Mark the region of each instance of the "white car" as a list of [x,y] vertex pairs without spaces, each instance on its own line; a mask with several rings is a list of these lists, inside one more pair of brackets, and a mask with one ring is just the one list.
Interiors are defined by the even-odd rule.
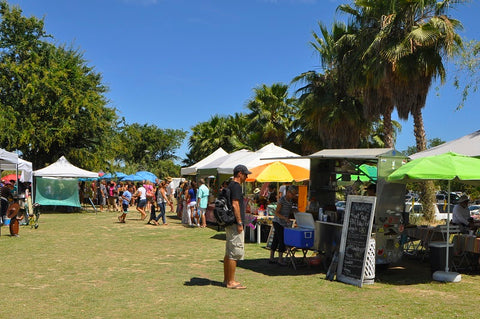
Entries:
[[471,216],[476,215],[480,215],[480,205],[470,205],[469,208]]
[[[405,202],[405,212],[407,212],[412,216],[418,217],[423,216],[423,207],[421,203],[417,202],[414,203],[413,208],[411,202],[407,202],[406,204]],[[445,212],[443,213],[439,211],[438,205],[434,204],[435,218],[437,220],[446,220],[447,218],[447,213]],[[450,218],[451,220],[452,216],[450,213]]]

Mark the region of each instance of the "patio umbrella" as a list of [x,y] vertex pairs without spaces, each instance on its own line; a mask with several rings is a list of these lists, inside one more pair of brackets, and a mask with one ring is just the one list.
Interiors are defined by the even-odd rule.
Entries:
[[[17,175],[15,174],[11,174],[7,175],[1,178],[2,181],[7,181],[14,180],[16,181],[17,179]],[[18,176],[19,178],[20,176],[20,175]]]
[[135,173],[135,175],[140,176],[145,180],[147,180],[153,183],[155,183],[158,178],[156,175],[150,172],[146,171],[139,171]]
[[[480,159],[457,154],[449,151],[448,153],[415,159],[401,167],[388,176],[387,182],[399,182],[404,183],[423,180],[448,180],[448,194],[450,194],[450,184],[452,180],[468,183],[478,183],[480,180]],[[445,273],[441,274],[437,277],[442,278],[446,274],[448,278],[448,272],[449,246],[448,242],[449,236],[450,206],[450,195],[448,198],[447,221],[447,236]]]
[[121,178],[120,180],[123,181],[131,181],[133,182],[138,181],[142,182],[141,181],[145,180],[144,178],[135,174],[131,175],[127,175]]
[[251,173],[248,177],[246,181],[271,182],[282,182],[303,181],[309,179],[309,170],[302,167],[291,164],[286,163],[279,161],[265,164],[250,169]]

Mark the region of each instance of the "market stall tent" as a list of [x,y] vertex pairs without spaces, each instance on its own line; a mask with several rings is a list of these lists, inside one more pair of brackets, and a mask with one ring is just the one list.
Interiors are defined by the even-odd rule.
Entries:
[[247,159],[243,164],[250,168],[256,167],[264,164],[271,163],[279,160],[276,158],[282,158],[281,161],[286,164],[296,165],[304,168],[308,170],[310,169],[310,159],[300,158],[300,155],[278,146],[272,143],[266,145],[254,153],[253,157]]
[[251,156],[255,153],[246,149],[242,149],[218,158],[204,165],[197,167],[197,175],[214,175],[218,174],[229,175],[231,176],[233,173],[233,169],[236,165],[241,164],[247,159],[252,157]]
[[22,182],[32,182],[33,180],[33,174],[32,163],[28,161],[18,158],[18,162],[16,163],[5,163],[0,165],[0,169],[3,170],[8,170],[21,172],[21,174],[19,180]]
[[[472,183],[477,184],[480,180],[480,159],[475,158],[451,152],[442,154],[424,157],[415,159],[404,165],[388,176],[387,181],[392,182],[406,183],[408,182],[426,180],[448,180],[448,193],[450,193],[450,184],[452,180],[459,181],[465,183]],[[450,223],[447,222],[446,251],[445,272],[435,272],[433,275],[434,280],[443,281],[457,282],[461,280],[461,276],[457,273],[453,272],[449,272],[449,229]],[[447,221],[450,221],[450,196],[448,200]]]
[[182,176],[189,175],[196,175],[197,173],[197,169],[200,167],[204,166],[221,157],[228,155],[228,153],[220,147],[218,149],[203,159],[193,165],[192,165],[188,167],[181,168],[181,174]]
[[285,163],[300,166],[307,169],[311,168],[309,159],[302,158],[297,154],[280,147],[272,143],[271,143],[254,152],[244,149],[237,151],[221,157],[205,165],[198,167],[197,172],[200,175],[211,175],[215,174],[228,175],[232,175],[234,167],[237,165],[242,164],[249,168],[257,167],[261,165],[278,161],[278,158],[282,158],[281,161]]
[[42,205],[50,205],[67,206],[80,207],[78,187],[78,178],[98,178],[98,173],[85,170],[75,166],[68,162],[68,160],[63,156],[54,163],[42,169],[33,172],[35,179],[35,186],[34,201]]
[[0,169],[2,170],[6,170],[6,168],[3,168],[3,165],[8,164],[15,164],[15,166],[18,162],[18,156],[16,153],[5,151],[7,150],[1,149],[0,150]]
[[409,156],[411,159],[415,159],[424,157],[443,154],[448,152],[452,152],[464,155],[476,157],[480,157],[480,130],[464,136],[457,139],[437,146],[426,150],[421,152],[416,153]]

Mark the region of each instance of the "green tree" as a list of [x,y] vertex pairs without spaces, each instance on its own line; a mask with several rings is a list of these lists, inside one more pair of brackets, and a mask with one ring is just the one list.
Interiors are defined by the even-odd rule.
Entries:
[[[176,149],[178,149],[186,136],[186,132],[182,130],[168,129],[161,129],[154,125],[133,123],[129,125],[124,123],[120,128],[118,141],[122,144],[115,157],[115,161],[118,169],[127,170],[127,173],[133,173],[139,170],[160,171],[164,173],[169,172],[174,176],[175,171],[171,171],[172,166],[164,162],[172,162],[178,158],[175,154]],[[179,175],[179,168],[176,174]]]
[[291,129],[293,118],[297,111],[296,99],[288,96],[288,85],[280,83],[275,83],[270,86],[264,84],[254,89],[254,97],[247,102],[247,108],[250,112],[246,115],[249,121],[248,128],[250,132],[249,138],[251,147],[255,149],[260,148],[265,145],[272,142],[276,145],[283,146]]
[[[438,78],[443,82],[446,75],[443,58],[453,56],[461,45],[461,38],[456,32],[461,26],[460,22],[447,16],[449,10],[453,4],[464,2],[460,0],[445,1],[425,0],[374,0],[368,1],[356,0],[353,6],[343,5],[339,9],[350,14],[358,30],[357,35],[360,39],[361,46],[359,46],[365,66],[364,75],[367,79],[372,78],[379,85],[373,86],[366,86],[364,90],[374,89],[374,98],[386,97],[395,104],[384,103],[384,114],[393,111],[393,104],[396,107],[400,118],[405,119],[412,115],[414,122],[414,129],[417,151],[426,150],[426,139],[422,111],[433,79]],[[431,209],[434,200],[433,187],[427,181],[423,191],[424,206],[427,210],[426,214],[427,218],[433,218],[433,209]],[[379,89],[387,94],[378,95]]]
[[1,1],[0,6],[1,21],[0,26],[0,103],[1,115],[11,123],[3,128],[0,143],[2,147],[9,149],[19,149],[23,154],[25,159],[32,161],[35,168],[39,168],[64,155],[73,163],[89,169],[97,168],[103,164],[102,138],[112,133],[117,117],[114,109],[106,107],[107,101],[103,95],[108,89],[101,83],[101,75],[95,72],[93,68],[88,66],[80,53],[76,50],[62,46],[57,47],[47,42],[42,20],[23,17],[20,9],[16,7],[10,8],[7,2]]
[[[310,44],[319,55],[321,64],[324,70],[323,74],[312,71],[306,72],[294,78],[292,82],[305,85],[297,90],[297,94],[300,94],[299,103],[300,109],[298,113],[298,119],[295,126],[299,128],[304,128],[309,135],[304,137],[305,146],[311,149],[313,146],[331,148],[349,148],[358,147],[363,139],[368,138],[371,123],[364,118],[364,107],[360,99],[356,98],[351,89],[350,83],[354,74],[350,71],[351,63],[350,58],[344,58],[351,49],[347,44],[337,45],[338,41],[349,32],[347,25],[340,23],[334,23],[330,33],[323,24],[319,23],[320,33],[312,32],[314,40]],[[311,145],[310,141],[315,141],[317,145]]]
[[199,123],[191,129],[192,133],[189,139],[189,152],[186,160],[182,163],[187,166],[194,164],[212,153],[221,146],[228,153],[244,148],[249,148],[248,143],[249,137],[247,127],[249,122],[246,116],[240,113],[236,113],[233,115],[225,116],[217,115],[213,115],[209,121]]
[[[447,16],[448,10],[455,4],[464,1],[404,0],[379,0],[365,1],[359,0],[354,2],[353,6],[343,5],[338,8],[342,11],[349,13],[353,19],[361,45],[359,47],[365,68],[363,72],[366,79],[372,79],[372,84],[365,87],[366,92],[373,88],[388,93],[388,97],[392,97],[400,118],[407,119],[409,115],[413,115],[415,136],[418,152],[426,149],[426,140],[421,109],[425,106],[426,97],[433,79],[438,78],[443,81],[445,77],[445,71],[443,58],[453,56],[461,46],[461,38],[456,32],[461,26],[460,22]],[[382,103],[389,111],[393,111],[392,105],[388,103]],[[374,94],[377,100],[381,96]]]
[[470,94],[477,92],[480,81],[480,41],[472,40],[465,43],[464,48],[461,52],[461,54],[456,56],[455,63],[457,70],[454,80],[454,86],[462,91],[462,97],[457,109],[461,109],[464,105]]

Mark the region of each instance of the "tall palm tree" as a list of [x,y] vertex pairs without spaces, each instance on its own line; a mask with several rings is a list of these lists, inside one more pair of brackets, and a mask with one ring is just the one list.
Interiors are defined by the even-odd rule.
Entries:
[[[426,139],[423,121],[422,112],[430,86],[433,80],[438,78],[443,82],[445,78],[445,70],[442,58],[452,56],[461,46],[461,38],[456,32],[461,26],[459,21],[447,17],[448,10],[453,4],[465,2],[461,0],[446,0],[442,1],[428,0],[356,0],[353,7],[347,6],[338,7],[342,11],[351,14],[358,29],[357,35],[361,42],[362,61],[365,65],[364,74],[367,79],[376,79],[364,86],[365,91],[380,92],[387,92],[386,96],[395,106],[401,119],[407,119],[409,115],[413,116],[417,151],[426,150]],[[424,198],[424,205],[427,209],[426,216],[433,217],[432,203],[434,198],[432,185],[425,184],[423,188]],[[393,111],[392,103],[385,103],[385,113]],[[370,105],[368,97],[365,102]]]
[[376,101],[382,101],[380,107],[385,108],[384,115],[392,111],[395,106],[401,119],[407,119],[409,115],[413,116],[415,125],[414,129],[418,151],[424,150],[426,146],[425,134],[421,110],[425,105],[426,97],[432,81],[436,78],[445,79],[445,70],[443,64],[443,57],[452,55],[461,45],[461,38],[455,31],[462,26],[459,21],[449,18],[445,15],[453,4],[465,2],[461,0],[447,0],[443,1],[427,0],[355,0],[353,6],[345,5],[339,6],[339,10],[350,14],[357,31],[356,36],[364,66],[365,85],[364,89],[366,105],[370,106]]
[[247,108],[251,111],[247,116],[250,121],[248,128],[250,132],[251,146],[255,149],[272,142],[279,146],[284,145],[291,128],[293,119],[297,109],[295,98],[289,96],[288,85],[280,83],[275,83],[270,86],[264,84],[254,89],[254,97],[247,102]]
[[319,74],[314,71],[310,71],[302,74],[294,79],[293,82],[300,82],[306,84],[297,90],[297,93],[301,94],[299,101],[300,108],[299,113],[299,122],[308,132],[315,132],[325,148],[351,148],[358,147],[362,138],[368,134],[369,125],[363,117],[362,104],[356,99],[348,95],[345,90],[345,86],[337,79],[334,71],[326,71],[325,74]]
[[192,164],[207,156],[220,147],[222,147],[225,151],[230,152],[247,147],[248,134],[246,129],[248,121],[244,114],[235,113],[234,115],[225,116],[215,115],[212,116],[209,121],[199,123],[192,128],[192,133],[189,139],[189,146],[190,150],[187,156],[188,161],[183,164]]
[[[348,54],[341,55],[339,51],[346,52],[352,49],[347,45],[341,46],[335,45],[343,36],[349,33],[348,26],[342,23],[333,23],[330,33],[324,24],[319,23],[320,34],[312,32],[314,40],[310,44],[319,55],[321,64],[324,71],[323,74],[312,71],[306,72],[295,78],[292,82],[304,84],[296,91],[301,95],[299,99],[300,107],[297,127],[301,127],[314,136],[304,139],[322,141],[316,145],[331,148],[339,148],[358,147],[362,138],[368,134],[369,125],[363,115],[363,105],[350,90],[351,75],[355,74],[350,71],[353,59],[348,58]],[[304,147],[312,147],[307,142]]]

